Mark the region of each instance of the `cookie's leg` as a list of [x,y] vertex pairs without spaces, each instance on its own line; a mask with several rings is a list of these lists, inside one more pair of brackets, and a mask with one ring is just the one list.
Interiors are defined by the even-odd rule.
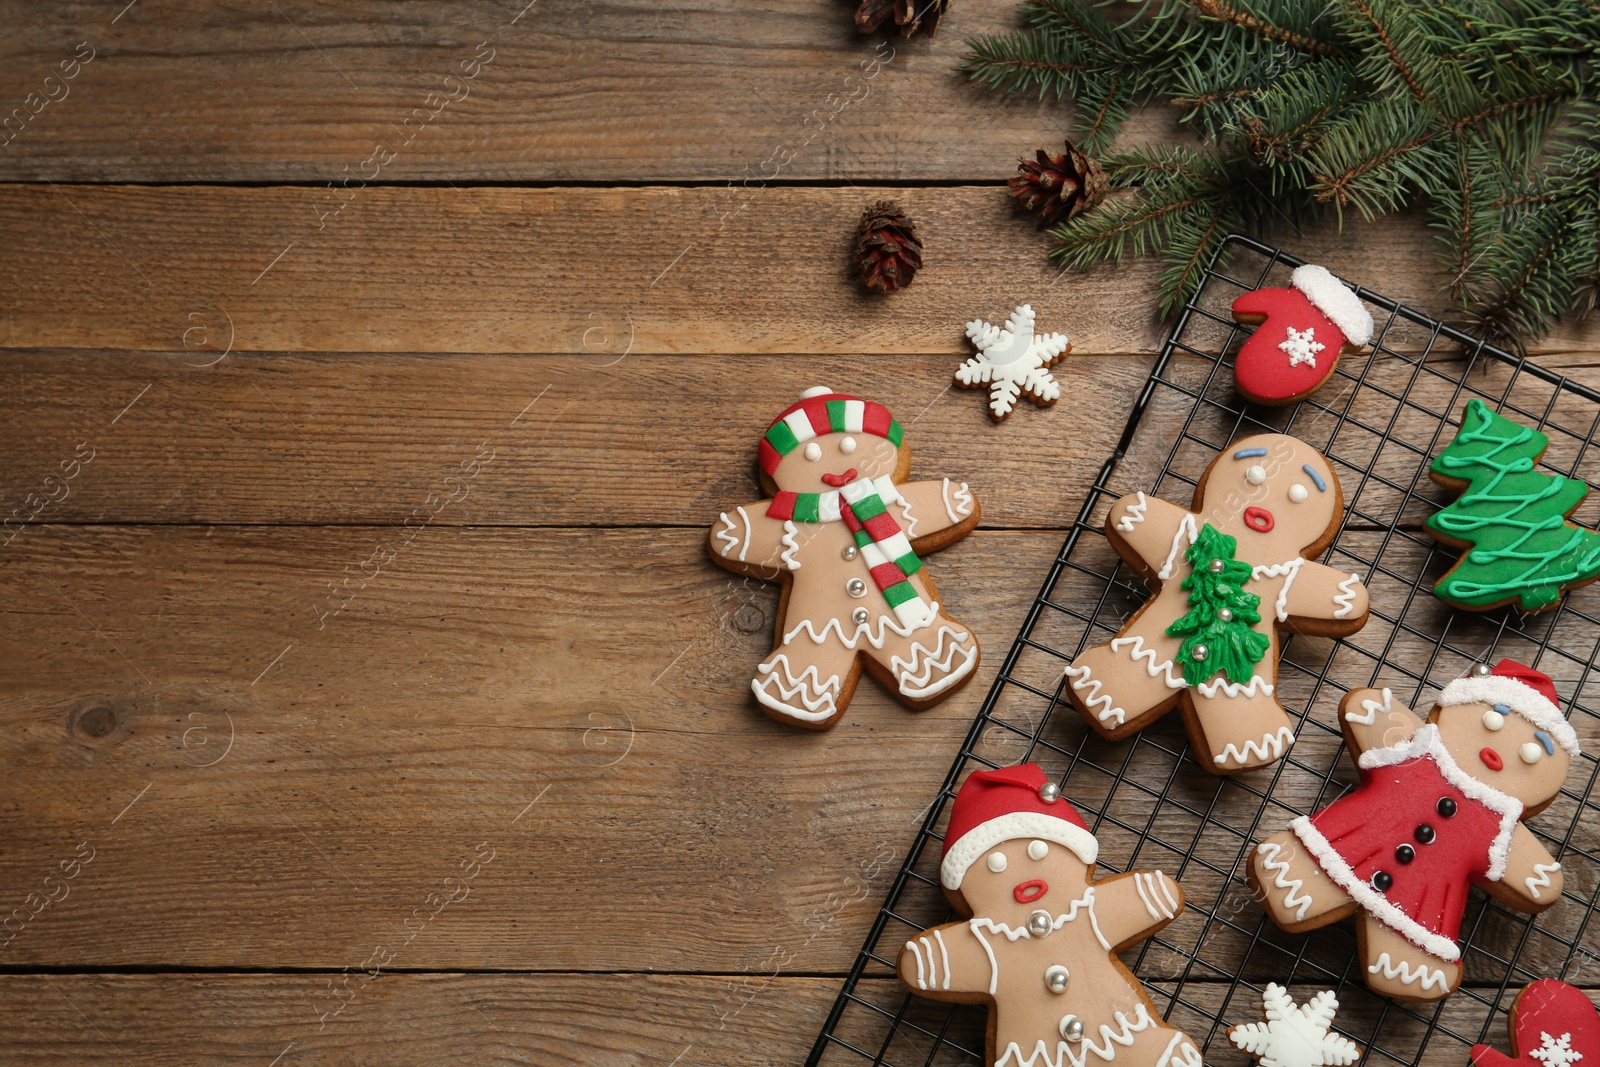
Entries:
[[889,631],[882,649],[865,648],[873,673],[907,705],[914,708],[924,708],[938,702],[968,680],[979,664],[979,648],[975,636],[959,622],[941,613],[933,622],[904,637]]
[[813,729],[822,729],[831,725],[849,703],[858,677],[856,662],[857,652],[830,638],[819,644],[802,634],[798,640],[775,649],[757,668],[751,687],[755,697],[769,716],[781,721]]
[[1376,993],[1399,999],[1430,1001],[1442,999],[1455,991],[1463,974],[1460,962],[1451,962],[1432,955],[1369,915],[1359,917],[1358,939],[1367,986]]
[[1283,756],[1295,739],[1288,715],[1272,694],[1270,684],[1260,675],[1243,684],[1230,682],[1220,676],[1190,689],[1191,725],[1201,735],[1194,740],[1204,742],[1202,759],[1209,758],[1216,773],[1230,774],[1270,764]]
[[1356,902],[1328,877],[1292,831],[1286,829],[1262,841],[1252,852],[1247,877],[1255,896],[1263,904],[1276,926],[1292,931],[1314,929],[1343,917],[1357,907]]
[[1203,1060],[1200,1051],[1185,1033],[1162,1026],[1146,1032],[1149,1036],[1141,1035],[1140,1043],[1147,1052],[1156,1052],[1155,1067],[1202,1067]]
[[1179,643],[1155,628],[1143,633],[1142,616],[1130,629],[1109,642],[1086,650],[1064,671],[1073,702],[1083,713],[1087,722],[1105,736],[1116,737],[1140,728],[1171,704],[1179,690],[1186,687],[1181,673],[1171,661]]

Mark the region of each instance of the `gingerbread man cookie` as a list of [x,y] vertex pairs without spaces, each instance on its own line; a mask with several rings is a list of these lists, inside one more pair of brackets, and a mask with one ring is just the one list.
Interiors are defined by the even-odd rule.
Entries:
[[1324,636],[1344,636],[1361,629],[1368,617],[1368,594],[1358,576],[1311,560],[1331,542],[1343,513],[1341,486],[1326,459],[1304,442],[1284,435],[1260,435],[1238,441],[1210,464],[1195,491],[1192,511],[1141,492],[1118,500],[1107,515],[1106,534],[1120,555],[1160,588],[1108,643],[1085,650],[1066,670],[1069,696],[1091,727],[1112,740],[1132,735],[1180,703],[1191,741],[1205,766],[1228,775],[1264,765],[1281,757],[1295,738],[1288,715],[1275,696],[1280,630]]
[[1079,1067],[1086,1062],[1115,1061],[1117,1067],[1201,1067],[1201,1054],[1188,1036],[1166,1024],[1140,983],[1115,953],[1161,930],[1184,908],[1180,885],[1160,872],[1131,872],[1096,881],[1093,877],[1099,844],[1075,810],[1036,764],[1024,764],[970,774],[953,803],[942,858],[941,882],[955,909],[971,918],[926,930],[906,943],[898,958],[898,978],[914,994],[938,1000],[990,1005],[987,1061],[997,1067]]
[[1375,323],[1359,298],[1323,267],[1305,264],[1292,272],[1290,287],[1257,289],[1235,298],[1231,308],[1235,321],[1256,324],[1257,328],[1241,347],[1235,361],[1236,387],[1246,398],[1265,405],[1285,405],[1296,402],[1320,387],[1332,374],[1342,353],[1357,351],[1371,340]]
[[1584,991],[1557,979],[1539,979],[1524,987],[1511,1006],[1508,1026],[1513,1054],[1509,1057],[1486,1044],[1473,1045],[1470,1063],[1475,1067],[1570,1067],[1586,1059],[1591,1067],[1600,1061],[1600,1013]]
[[945,699],[971,678],[981,655],[973,632],[944,612],[921,557],[964,537],[979,523],[980,507],[965,483],[947,479],[905,482],[911,461],[901,426],[882,405],[815,387],[777,417],[758,446],[763,489],[773,496],[723,513],[706,540],[711,559],[725,569],[785,586],[777,615],[775,647],[758,668],[751,687],[759,704],[773,719],[812,729],[829,728],[849,705],[863,665],[905,705],[919,710]]
[[1375,993],[1429,1002],[1450,995],[1463,974],[1457,939],[1471,884],[1480,884],[1501,903],[1534,914],[1557,902],[1564,886],[1560,866],[1522,821],[1554,800],[1579,749],[1576,736],[1557,704],[1549,677],[1506,659],[1491,669],[1482,665],[1445,687],[1426,724],[1385,690],[1361,689],[1345,696],[1340,715],[1345,740],[1361,771],[1361,784],[1330,805],[1259,844],[1253,854],[1247,878],[1275,924],[1292,932],[1311,930],[1359,913],[1358,939],[1366,983]]

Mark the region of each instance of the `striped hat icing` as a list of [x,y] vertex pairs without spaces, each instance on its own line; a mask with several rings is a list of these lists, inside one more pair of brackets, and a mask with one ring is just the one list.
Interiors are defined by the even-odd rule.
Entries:
[[836,393],[825,387],[813,387],[802,393],[799,401],[780,414],[769,427],[758,448],[760,467],[768,476],[774,473],[782,458],[797,447],[815,437],[834,432],[864,433],[884,438],[899,448],[904,432],[885,406],[849,395]]

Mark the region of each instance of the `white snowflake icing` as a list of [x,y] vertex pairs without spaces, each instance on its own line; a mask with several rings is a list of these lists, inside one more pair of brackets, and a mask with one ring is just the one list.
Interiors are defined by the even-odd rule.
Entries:
[[1297,1006],[1284,987],[1270,982],[1262,995],[1266,1022],[1237,1025],[1229,1030],[1230,1040],[1239,1048],[1259,1059],[1261,1067],[1343,1067],[1354,1063],[1361,1057],[1361,1046],[1330,1030],[1339,1003],[1331,991],[1319,992],[1303,1006]]
[[1314,327],[1309,327],[1302,331],[1298,331],[1291,326],[1287,328],[1287,339],[1277,346],[1290,356],[1290,367],[1308,363],[1312,368],[1316,367],[1316,353],[1321,352],[1326,346],[1314,340]]
[[1035,334],[1034,330],[1035,314],[1030,305],[1024,304],[1015,309],[1002,328],[977,319],[966,324],[966,333],[979,350],[977,355],[967,359],[955,372],[956,381],[963,386],[990,384],[990,409],[995,418],[1003,418],[1012,411],[1019,396],[1025,392],[1038,403],[1045,404],[1059,399],[1062,390],[1048,369],[1068,347],[1068,336],[1058,333]]
[[1529,1052],[1530,1056],[1540,1061],[1547,1067],[1569,1067],[1583,1058],[1583,1054],[1571,1048],[1571,1033],[1562,1033],[1558,1039],[1547,1032],[1541,1032],[1541,1048]]

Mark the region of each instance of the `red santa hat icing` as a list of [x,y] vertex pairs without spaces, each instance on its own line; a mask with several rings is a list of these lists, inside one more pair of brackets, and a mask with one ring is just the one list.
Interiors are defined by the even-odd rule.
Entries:
[[805,390],[797,403],[784,410],[772,423],[759,445],[758,452],[761,469],[768,475],[773,474],[784,455],[815,437],[834,432],[865,433],[884,438],[899,448],[903,435],[902,428],[883,405],[833,391],[819,385]]
[[1560,709],[1552,680],[1546,674],[1508,659],[1504,659],[1485,672],[1480,665],[1467,675],[1448,684],[1439,697],[1439,704],[1444,707],[1472,703],[1489,704],[1519,714],[1547,734],[1573,757],[1580,756],[1581,752],[1576,734]]
[[1086,865],[1095,863],[1099,845],[1074,807],[1059,795],[1055,786],[1036,764],[1028,763],[972,773],[962,785],[953,804],[945,840],[941,871],[942,885],[953,891],[958,890],[970,865],[997,844],[1021,837],[1055,842],[1071,850]]
[[1308,264],[1295,269],[1291,276],[1291,284],[1297,290],[1342,333],[1346,341],[1352,345],[1363,346],[1370,342],[1374,329],[1374,320],[1356,295],[1322,266]]
[[1474,1045],[1471,1051],[1472,1067],[1566,1067],[1581,1062],[1587,1067],[1600,1061],[1600,1015],[1584,991],[1557,979],[1539,979],[1524,987],[1511,1008],[1510,1031],[1515,1058],[1508,1057],[1487,1044]]

